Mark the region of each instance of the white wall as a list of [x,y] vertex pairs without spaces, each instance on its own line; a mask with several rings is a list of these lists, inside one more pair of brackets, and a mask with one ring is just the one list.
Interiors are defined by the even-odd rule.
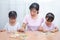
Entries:
[[17,20],[20,24],[21,26],[23,18],[26,13],[26,9],[25,11],[26,7],[26,5],[25,0],[0,0],[0,29],[2,29],[8,21],[8,15],[9,11],[14,10],[16,11],[18,15]]
[[3,28],[6,23],[7,23],[8,19],[8,13],[10,10],[14,10],[17,11],[18,16],[17,21],[19,21],[20,25],[22,24],[22,21],[25,15],[28,14],[29,14],[29,7],[31,3],[36,2],[40,4],[40,16],[45,17],[46,13],[49,12],[53,12],[55,15],[55,20],[54,21],[59,28],[60,29],[59,25],[60,27],[60,20],[59,22],[60,18],[59,20],[60,14],[59,16],[60,12],[60,7],[59,3],[60,5],[60,0],[47,0],[49,1],[43,0],[26,0],[28,1],[24,0],[0,0],[0,29]]

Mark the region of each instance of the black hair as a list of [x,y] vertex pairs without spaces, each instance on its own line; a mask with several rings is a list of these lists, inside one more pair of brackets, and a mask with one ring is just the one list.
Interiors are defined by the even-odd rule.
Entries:
[[53,13],[49,12],[48,14],[47,12],[45,19],[46,17],[48,22],[52,22],[53,21],[55,16],[54,15]]
[[30,10],[34,8],[38,11],[39,11],[39,4],[37,3],[32,3],[29,8]]
[[10,11],[8,15],[9,18],[16,19],[17,17],[17,15],[16,11]]

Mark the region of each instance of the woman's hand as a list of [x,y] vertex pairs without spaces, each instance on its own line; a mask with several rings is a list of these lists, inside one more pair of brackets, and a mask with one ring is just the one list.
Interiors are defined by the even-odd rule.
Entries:
[[48,32],[48,30],[43,29],[43,27],[41,25],[38,29],[38,31],[43,32]]
[[38,31],[44,32],[43,31],[43,27],[40,26],[38,29]]

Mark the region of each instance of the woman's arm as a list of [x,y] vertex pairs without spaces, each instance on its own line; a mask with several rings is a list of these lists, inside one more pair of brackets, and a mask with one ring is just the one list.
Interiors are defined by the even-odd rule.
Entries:
[[43,27],[41,25],[38,29],[38,31],[44,32],[43,31]]
[[43,27],[41,25],[38,30],[38,31],[43,32],[49,32],[47,30],[43,29]]
[[17,31],[19,32],[24,32],[26,27],[26,24],[24,22],[22,25],[22,28]]

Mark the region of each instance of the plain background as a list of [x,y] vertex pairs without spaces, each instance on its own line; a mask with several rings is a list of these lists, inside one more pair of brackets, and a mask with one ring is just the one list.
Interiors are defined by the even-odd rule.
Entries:
[[21,26],[24,18],[26,14],[29,14],[29,6],[34,2],[35,2],[39,3],[40,7],[39,14],[40,16],[38,17],[45,17],[46,13],[50,12],[54,13],[55,17],[54,23],[57,25],[60,30],[60,0],[0,0],[0,29],[4,28],[5,25],[8,21],[8,15],[9,11],[13,11],[12,10],[16,11],[18,15],[17,20],[20,24],[20,26]]

